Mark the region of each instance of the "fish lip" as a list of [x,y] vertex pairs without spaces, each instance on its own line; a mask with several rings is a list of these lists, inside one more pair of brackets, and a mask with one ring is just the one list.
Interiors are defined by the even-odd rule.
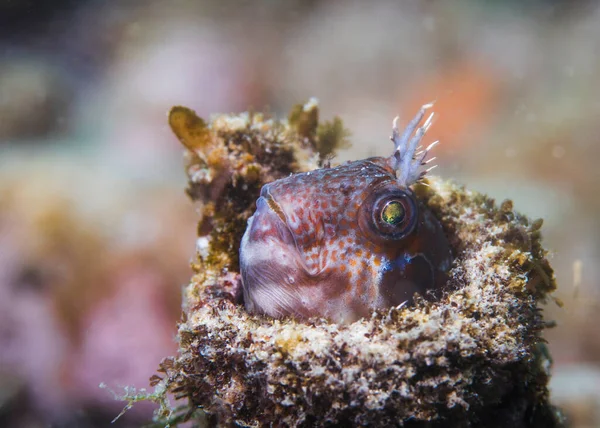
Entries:
[[278,220],[285,228],[285,230],[293,242],[293,247],[298,257],[298,261],[303,270],[310,276],[315,276],[321,273],[321,270],[316,271],[311,271],[307,265],[303,255],[304,252],[299,244],[295,233],[290,226],[286,212],[284,210],[277,202],[270,192],[268,188],[265,187],[261,192],[261,196],[259,198],[259,202],[262,198],[270,212],[274,213],[278,219]]
[[294,243],[297,252],[300,254],[301,250],[296,239],[296,235],[292,229],[289,223],[288,217],[285,211],[272,195],[268,186],[264,186],[259,197],[259,202],[262,198],[270,212],[274,213],[282,224],[285,226]]
[[[296,237],[288,222],[287,216],[281,207],[267,190],[266,192],[263,191],[257,201],[257,211],[254,215],[258,214],[258,208],[262,201],[268,210],[269,213],[273,213],[277,219],[279,226],[285,226],[285,231],[293,241],[295,249],[299,252],[299,250],[297,242]],[[282,239],[283,235],[279,238]]]
[[280,220],[290,229],[290,233],[292,232],[289,226],[288,220],[285,212],[277,202],[270,192],[268,188],[264,188],[259,199],[264,200],[270,210],[275,213]]

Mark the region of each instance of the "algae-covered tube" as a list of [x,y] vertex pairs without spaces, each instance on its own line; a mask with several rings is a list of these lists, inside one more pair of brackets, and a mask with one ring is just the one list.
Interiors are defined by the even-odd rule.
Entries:
[[179,326],[179,354],[164,360],[153,383],[164,398],[171,392],[186,404],[176,411],[164,403],[156,417],[166,423],[189,419],[212,425],[268,426],[481,426],[550,427],[563,425],[559,411],[551,405],[548,390],[550,359],[541,335],[546,325],[540,308],[555,288],[553,272],[540,241],[541,221],[532,221],[514,211],[509,200],[498,206],[489,197],[421,172],[429,147],[419,153],[418,147],[431,121],[423,119],[424,108],[403,132],[394,124],[394,151],[390,158],[374,158],[331,168],[330,157],[347,144],[347,133],[339,119],[320,124],[316,101],[295,107],[287,120],[277,120],[259,113],[216,116],[206,123],[187,108],[177,107],[170,112],[170,125],[186,149],[186,168],[189,178],[188,195],[200,204],[199,250],[193,265],[195,272],[184,292],[184,317]]

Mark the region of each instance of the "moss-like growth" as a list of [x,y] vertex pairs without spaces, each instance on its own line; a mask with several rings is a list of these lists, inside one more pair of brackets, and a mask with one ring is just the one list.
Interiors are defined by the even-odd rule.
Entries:
[[288,116],[288,120],[290,128],[295,131],[298,144],[307,146],[314,152],[318,154],[318,165],[323,166],[326,161],[334,156],[339,149],[348,147],[349,143],[347,139],[350,133],[344,128],[342,120],[336,116],[333,120],[320,124],[319,121],[319,111],[316,99],[311,99],[308,103],[295,105]]
[[338,149],[350,147],[347,139],[350,135],[349,131],[344,128],[342,120],[338,117],[334,117],[333,121],[328,121],[318,126],[317,131],[317,137],[315,147],[316,151],[318,152],[321,163],[328,158],[332,157],[336,154]]
[[[347,326],[316,319],[308,323],[248,315],[240,301],[241,282],[237,264],[237,247],[261,184],[307,168],[305,139],[318,138],[317,112],[302,118],[305,110],[294,109],[289,122],[278,122],[258,116],[218,116],[207,127],[217,150],[222,147],[225,176],[217,176],[199,154],[189,165],[190,195],[203,202],[210,227],[201,229],[202,242],[196,272],[185,292],[186,315],[179,326],[180,354],[163,362],[160,378],[153,378],[159,390],[187,400],[190,409],[203,409],[203,420],[213,424],[251,426],[330,426],[343,424],[377,426],[477,426],[554,427],[562,425],[559,413],[551,406],[547,387],[550,363],[541,334],[546,325],[539,306],[555,288],[554,277],[540,242],[540,221],[532,222],[515,212],[508,201],[497,207],[491,199],[439,179],[429,179],[428,186],[416,185],[417,194],[436,214],[447,232],[456,255],[447,291],[435,301],[417,298],[413,306],[393,308]],[[335,137],[330,147],[333,151],[342,139]]]

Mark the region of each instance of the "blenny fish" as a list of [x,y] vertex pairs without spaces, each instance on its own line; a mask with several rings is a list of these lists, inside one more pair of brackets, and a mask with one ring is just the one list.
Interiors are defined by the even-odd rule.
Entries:
[[240,263],[245,307],[249,312],[280,318],[288,316],[300,319],[323,317],[338,323],[349,323],[368,316],[375,310],[410,303],[417,292],[424,296],[431,290],[438,290],[445,284],[452,259],[450,246],[440,223],[430,210],[418,200],[410,186],[420,180],[431,168],[421,171],[421,167],[436,158],[426,159],[435,142],[421,151],[419,144],[432,122],[433,112],[419,128],[426,111],[432,104],[423,106],[401,134],[397,128],[398,117],[394,118],[392,139],[394,150],[390,157],[375,157],[289,176],[264,185],[257,201],[256,211],[249,220],[240,248]]

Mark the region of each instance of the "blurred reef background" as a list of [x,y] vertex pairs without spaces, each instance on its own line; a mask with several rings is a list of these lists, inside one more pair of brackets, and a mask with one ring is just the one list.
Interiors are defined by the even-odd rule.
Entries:
[[[125,384],[145,388],[163,356],[175,353],[176,322],[180,317],[181,288],[190,278],[189,262],[194,254],[197,214],[186,194],[181,147],[167,125],[167,111],[174,105],[186,105],[206,119],[212,113],[266,108],[283,118],[293,105],[316,95],[324,120],[339,115],[351,132],[352,147],[339,152],[336,162],[389,153],[392,117],[408,118],[424,103],[435,99],[438,117],[427,138],[440,140],[437,173],[501,200],[511,197],[517,210],[534,218],[544,217],[544,240],[560,286],[555,295],[565,306],[547,305],[545,318],[556,319],[556,327],[545,332],[555,362],[551,386],[554,402],[564,408],[574,426],[600,426],[600,275],[599,170],[600,64],[600,3],[592,1],[369,1],[135,1],[63,0],[44,2],[0,0],[0,426],[106,427],[123,406],[97,385],[103,382],[116,391]],[[151,417],[152,407],[140,405],[117,421],[116,427],[138,426]]]

